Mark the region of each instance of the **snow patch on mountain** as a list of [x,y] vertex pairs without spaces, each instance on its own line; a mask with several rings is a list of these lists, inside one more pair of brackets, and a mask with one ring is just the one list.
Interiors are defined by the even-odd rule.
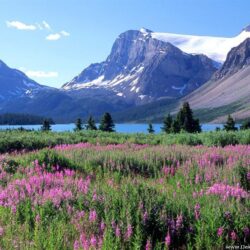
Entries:
[[221,37],[201,36],[166,33],[154,32],[150,33],[151,37],[155,39],[170,43],[174,45],[183,51],[190,54],[205,54],[210,58],[221,63],[224,62],[228,53],[232,48],[237,46],[246,39],[250,37],[250,31],[247,29],[245,29],[237,36],[231,38]]

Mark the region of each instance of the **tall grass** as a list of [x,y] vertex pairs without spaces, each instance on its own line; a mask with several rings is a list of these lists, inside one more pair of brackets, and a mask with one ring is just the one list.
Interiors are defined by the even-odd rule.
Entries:
[[10,152],[15,150],[20,151],[24,150],[28,151],[45,148],[46,147],[52,147],[59,144],[72,144],[82,142],[87,142],[95,144],[100,144],[104,145],[109,144],[120,144],[128,142],[138,144],[163,145],[171,145],[175,144],[192,145],[221,146],[243,144],[250,144],[250,129],[245,131],[229,132],[224,131],[214,132],[206,132],[198,134],[190,134],[186,133],[174,134],[158,134],[154,135],[144,134],[132,134],[112,133],[108,133],[97,131],[84,131],[76,133],[70,132],[63,132],[59,133],[53,132],[44,132],[34,131],[30,132],[24,131],[0,131],[0,153]]

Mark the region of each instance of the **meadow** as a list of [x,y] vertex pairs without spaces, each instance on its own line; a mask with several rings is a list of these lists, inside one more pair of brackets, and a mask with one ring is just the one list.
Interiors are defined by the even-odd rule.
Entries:
[[[0,132],[0,224],[0,249],[108,249],[223,249],[230,246],[250,245],[250,148],[249,144],[250,132],[244,131],[228,133],[222,132],[170,135],[125,135],[113,133],[84,132],[76,133],[8,132]],[[18,141],[19,145],[14,149],[14,141]]]
[[82,142],[88,142],[94,144],[98,143],[102,145],[113,144],[121,144],[127,142],[137,144],[162,145],[172,145],[177,144],[195,146],[195,145],[216,146],[221,146],[242,144],[246,145],[250,144],[250,130],[230,131],[231,132],[220,131],[197,133],[193,134],[189,133],[167,134],[163,133],[159,134],[148,134],[140,133],[134,134],[116,133],[112,133],[97,131],[89,131],[85,130],[78,132],[44,132],[38,131],[0,130],[0,153],[4,153],[14,151],[28,151],[40,149],[47,147],[53,147],[59,144],[74,144]]

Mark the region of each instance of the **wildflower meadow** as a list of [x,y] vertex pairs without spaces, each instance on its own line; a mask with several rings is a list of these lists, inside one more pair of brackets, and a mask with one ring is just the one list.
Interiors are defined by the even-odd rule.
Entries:
[[4,152],[0,157],[0,249],[87,249],[146,249],[221,249],[232,246],[250,246],[250,146],[241,144],[224,146],[188,145],[155,145],[150,142],[150,137],[142,143],[130,142],[105,143],[85,141],[68,144],[59,143],[42,149],[38,148],[24,151]]

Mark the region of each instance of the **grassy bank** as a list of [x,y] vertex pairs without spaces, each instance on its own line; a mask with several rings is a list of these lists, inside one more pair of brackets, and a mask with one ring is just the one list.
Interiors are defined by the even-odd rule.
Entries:
[[32,150],[41,149],[47,147],[52,147],[59,144],[72,144],[82,142],[87,142],[95,144],[119,144],[129,142],[139,144],[162,145],[170,145],[174,144],[193,145],[220,146],[243,144],[250,144],[250,129],[245,131],[231,132],[220,131],[218,132],[205,132],[198,134],[189,134],[185,133],[177,134],[158,134],[154,135],[142,134],[107,133],[98,131],[85,131],[76,133],[66,132],[61,133],[51,132],[43,132],[33,131],[29,132],[25,131],[0,131],[0,153],[10,152],[16,150]]

